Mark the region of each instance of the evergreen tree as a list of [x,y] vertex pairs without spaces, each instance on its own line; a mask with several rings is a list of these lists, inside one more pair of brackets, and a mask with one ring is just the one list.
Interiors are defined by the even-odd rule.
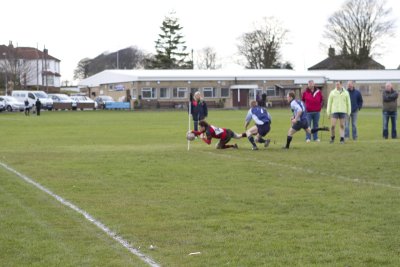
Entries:
[[186,50],[185,42],[181,33],[182,28],[178,22],[178,19],[173,16],[173,14],[169,14],[171,15],[165,18],[160,28],[162,32],[159,36],[159,39],[155,43],[156,55],[151,59],[149,61],[147,68],[154,69],[193,69],[193,60],[187,60],[189,54]]

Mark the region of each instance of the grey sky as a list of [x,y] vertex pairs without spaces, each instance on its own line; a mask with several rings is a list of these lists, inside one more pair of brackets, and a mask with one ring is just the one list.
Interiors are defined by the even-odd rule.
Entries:
[[[7,44],[11,40],[14,45],[37,47],[42,50],[45,45],[51,55],[61,60],[61,70],[62,80],[72,80],[73,72],[79,61],[86,57],[92,58],[106,51],[112,52],[130,46],[135,46],[148,52],[154,53],[154,42],[158,37],[163,19],[173,9],[181,24],[188,48],[197,51],[207,46],[215,48],[218,57],[227,66],[236,62],[237,39],[241,34],[252,30],[254,23],[265,17],[273,16],[283,22],[283,27],[289,30],[288,41],[282,49],[283,59],[292,62],[296,70],[303,70],[319,62],[327,57],[327,40],[323,39],[323,34],[328,17],[345,2],[341,0],[304,0],[300,1],[286,0],[255,0],[241,1],[237,0],[225,1],[208,0],[198,1],[176,0],[148,0],[144,1],[120,0],[93,2],[94,1],[62,0],[55,1],[45,0],[16,0],[4,2],[0,17],[4,23],[0,30],[0,44]],[[385,46],[379,51],[384,55],[374,58],[387,68],[397,68],[400,64],[400,25],[395,38],[387,41]],[[393,0],[387,0],[387,6],[393,8],[393,17],[400,17],[400,2]]]

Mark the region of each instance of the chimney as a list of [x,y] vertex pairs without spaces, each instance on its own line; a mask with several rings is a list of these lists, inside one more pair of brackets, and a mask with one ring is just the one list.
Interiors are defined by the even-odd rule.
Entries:
[[335,55],[335,49],[333,47],[329,47],[328,52],[328,56],[330,57],[334,57]]
[[13,45],[11,40],[10,39],[8,47],[11,48],[13,48]]

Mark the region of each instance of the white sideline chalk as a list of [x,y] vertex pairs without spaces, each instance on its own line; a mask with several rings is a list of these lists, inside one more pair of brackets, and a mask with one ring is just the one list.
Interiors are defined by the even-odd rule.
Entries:
[[5,169],[15,174],[27,182],[33,185],[37,188],[46,193],[57,200],[57,201],[73,210],[82,215],[90,222],[96,226],[105,233],[123,246],[127,249],[134,255],[140,258],[144,262],[153,267],[159,267],[161,266],[148,256],[144,254],[137,249],[131,246],[128,241],[125,240],[99,221],[97,220],[88,213],[70,202],[57,195],[32,179],[22,174],[5,164],[0,161],[0,165]]

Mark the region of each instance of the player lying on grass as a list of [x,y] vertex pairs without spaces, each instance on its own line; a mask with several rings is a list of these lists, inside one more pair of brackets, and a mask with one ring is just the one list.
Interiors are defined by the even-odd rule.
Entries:
[[321,130],[322,131],[329,131],[328,127],[317,128],[311,129],[308,124],[307,117],[304,105],[302,101],[298,100],[295,99],[295,92],[292,91],[287,94],[287,100],[293,113],[293,115],[291,119],[291,127],[288,132],[287,138],[287,142],[285,147],[282,148],[287,149],[289,149],[290,143],[292,140],[293,135],[298,131],[302,129],[304,129],[307,133],[312,134],[317,132]]
[[[269,144],[271,139],[262,139],[270,132],[271,117],[266,109],[258,105],[256,101],[251,101],[251,106],[246,116],[245,121],[245,127],[246,135],[248,139],[252,145],[252,150],[259,150],[255,142],[263,143],[266,148]],[[247,129],[252,119],[255,123],[255,125],[249,129]],[[253,136],[253,135],[255,135],[255,140]]]
[[205,121],[200,121],[199,126],[199,131],[191,131],[197,136],[202,136],[202,140],[207,144],[211,144],[212,137],[213,138],[220,139],[216,146],[217,149],[235,148],[236,149],[238,148],[237,144],[229,145],[226,144],[232,139],[230,138],[239,139],[243,136],[236,133],[229,129],[221,128],[209,124]]

